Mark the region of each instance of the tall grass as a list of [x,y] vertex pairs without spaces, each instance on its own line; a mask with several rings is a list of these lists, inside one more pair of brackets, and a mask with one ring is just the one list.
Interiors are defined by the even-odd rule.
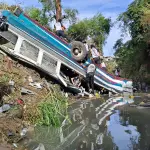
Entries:
[[64,119],[68,119],[70,121],[68,117],[67,109],[68,107],[68,100],[61,92],[59,87],[57,86],[55,86],[43,100],[36,105],[32,106],[34,107],[29,107],[32,109],[27,110],[26,115],[28,119],[27,120],[32,123],[40,125],[52,126],[56,127],[60,127],[62,122]]

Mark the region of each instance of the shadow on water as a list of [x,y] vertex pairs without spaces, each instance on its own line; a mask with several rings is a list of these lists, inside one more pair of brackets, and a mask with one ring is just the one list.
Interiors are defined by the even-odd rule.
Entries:
[[71,125],[64,121],[61,128],[43,127],[37,127],[35,130],[35,140],[39,143],[43,143],[46,150],[149,150],[150,128],[150,117],[149,110],[143,110],[135,108],[132,108],[124,104],[128,104],[133,102],[133,100],[126,98],[119,97],[117,98],[110,99],[103,103],[99,100],[85,101],[79,101],[71,106],[69,109],[69,113],[72,121]]

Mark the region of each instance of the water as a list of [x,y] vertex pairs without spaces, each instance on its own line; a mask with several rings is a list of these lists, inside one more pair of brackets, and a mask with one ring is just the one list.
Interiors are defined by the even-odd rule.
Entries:
[[104,103],[99,100],[83,101],[79,101],[72,105],[69,109],[69,111],[72,123],[71,126],[66,120],[63,124],[62,127],[57,129],[50,127],[37,127],[35,130],[35,139],[34,139],[37,143],[41,143],[45,145],[46,150],[150,150],[150,141],[149,143],[150,135],[150,109],[139,109],[132,107],[128,106],[128,103],[132,103],[134,100],[127,98],[117,97],[119,98],[109,99]]

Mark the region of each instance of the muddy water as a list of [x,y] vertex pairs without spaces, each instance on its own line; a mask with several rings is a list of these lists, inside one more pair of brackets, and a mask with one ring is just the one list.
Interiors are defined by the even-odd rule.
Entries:
[[[72,124],[69,124],[68,121],[64,121],[61,128],[57,129],[55,128],[41,127],[37,127],[35,130],[36,132],[34,140],[38,143],[42,143],[45,147],[46,150],[150,150],[150,109],[138,109],[133,107],[127,106],[131,103],[133,103],[133,100],[126,97],[126,98],[119,97],[117,98],[109,99],[104,103],[101,102],[101,100],[83,101],[79,101],[72,105],[69,109],[69,113],[71,118]],[[30,149],[33,149],[33,146],[30,146]]]

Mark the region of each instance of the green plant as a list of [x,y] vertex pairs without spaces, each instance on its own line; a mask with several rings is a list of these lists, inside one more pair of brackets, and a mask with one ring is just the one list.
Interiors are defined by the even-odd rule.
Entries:
[[68,117],[68,111],[67,113],[68,104],[68,100],[61,92],[58,86],[54,86],[44,99],[40,102],[31,107],[28,107],[28,111],[27,109],[25,116],[26,114],[26,120],[27,120],[31,123],[41,125],[52,126],[56,127],[60,127],[63,120],[66,119],[71,123]]

